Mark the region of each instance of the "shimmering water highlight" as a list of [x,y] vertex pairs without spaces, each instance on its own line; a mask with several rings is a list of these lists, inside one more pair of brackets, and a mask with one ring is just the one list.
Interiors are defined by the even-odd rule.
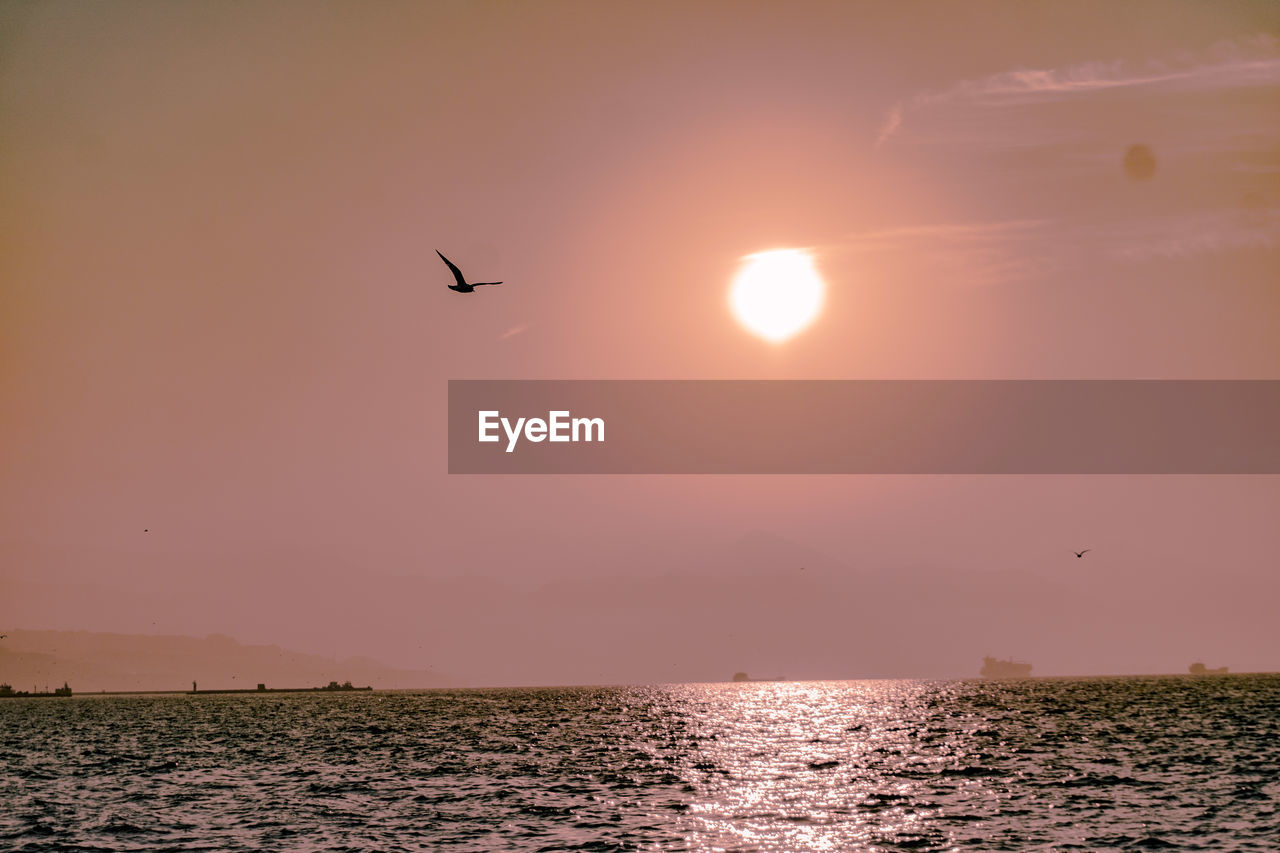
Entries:
[[1016,850],[1185,849],[1244,851],[1280,849],[1280,675],[979,682],[893,681],[676,685],[650,687],[444,691],[342,695],[103,697],[0,701],[0,848],[19,850],[640,850]]

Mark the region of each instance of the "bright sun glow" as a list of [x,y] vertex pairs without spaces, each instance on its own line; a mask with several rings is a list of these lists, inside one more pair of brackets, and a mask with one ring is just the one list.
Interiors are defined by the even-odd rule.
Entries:
[[734,315],[745,328],[771,342],[780,342],[792,336],[810,324],[820,312],[824,299],[825,285],[807,252],[796,249],[780,249],[762,252],[747,256],[731,287],[729,298]]

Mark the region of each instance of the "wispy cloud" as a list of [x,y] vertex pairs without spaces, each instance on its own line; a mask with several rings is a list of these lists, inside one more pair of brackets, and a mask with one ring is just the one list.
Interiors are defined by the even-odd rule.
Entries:
[[888,140],[900,126],[902,122],[902,104],[895,104],[886,118],[881,130],[877,136],[876,143],[876,147],[878,147]]
[[1042,272],[1050,260],[1040,247],[1051,224],[1048,220],[1009,220],[1003,221],[912,225],[859,232],[848,236],[841,244],[841,249],[857,254],[896,258],[913,269],[967,283],[994,284]]
[[[877,149],[898,145],[903,154],[923,154],[937,177],[972,193],[974,211],[1000,211],[1007,199],[1018,199],[1018,213],[1036,218],[909,225],[849,235],[839,250],[876,257],[866,268],[883,270],[886,276],[973,285],[1029,281],[1060,274],[1091,274],[1106,268],[1178,258],[1280,248],[1280,210],[1267,210],[1277,199],[1264,179],[1280,168],[1280,110],[1274,109],[1280,90],[1280,41],[1268,34],[1222,42],[1209,49],[1147,62],[1087,62],[1055,68],[1008,70],[917,94],[891,107],[874,137]],[[1158,191],[1137,195],[1123,168],[1125,154],[1135,142],[1148,143],[1159,158]]]
[[911,243],[921,240],[939,240],[972,243],[988,242],[994,240],[1003,241],[1015,236],[1035,231],[1048,224],[1048,220],[1014,220],[991,222],[914,225],[858,232],[850,237],[850,246],[855,249],[876,249]]
[[939,223],[874,230],[850,234],[838,248],[861,255],[875,255],[933,279],[972,285],[987,285],[1032,280],[1061,270],[1078,270],[1083,264],[1096,272],[1100,265],[1133,263],[1164,258],[1180,258],[1250,249],[1272,250],[1280,248],[1280,217],[1263,208],[1245,206],[1169,214],[1137,220],[1123,217],[1096,219],[1037,219],[963,223]]
[[995,102],[1026,102],[1109,90],[1164,86],[1185,91],[1275,85],[1280,81],[1280,57],[1275,40],[1268,37],[1261,37],[1250,52],[1229,51],[1215,61],[1181,68],[1156,63],[1137,70],[1122,62],[1092,62],[1057,70],[1014,70],[1000,73],[981,80],[963,82],[945,92],[923,96],[921,104],[958,98]]
[[1174,94],[1233,89],[1280,86],[1280,41],[1269,35],[1261,34],[1220,43],[1200,54],[1185,54],[1172,59],[1138,64],[1124,61],[1094,61],[1056,69],[1013,69],[977,79],[961,81],[942,90],[921,93],[891,109],[876,139],[877,148],[910,127],[915,119],[927,118],[931,112],[950,106],[961,106],[968,111],[1042,104],[1126,90],[1160,92]]
[[1262,209],[1201,211],[1140,222],[1124,223],[1106,233],[1094,234],[1095,240],[1105,246],[1110,255],[1123,260],[1134,261],[1156,258],[1183,258],[1199,255],[1248,249],[1272,250],[1280,246],[1280,218]]
[[499,335],[499,340],[505,340],[520,334],[528,330],[531,326],[531,324],[519,324],[508,329]]

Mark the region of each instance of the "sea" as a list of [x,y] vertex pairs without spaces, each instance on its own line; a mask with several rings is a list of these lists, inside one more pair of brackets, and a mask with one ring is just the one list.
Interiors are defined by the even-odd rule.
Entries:
[[0,700],[0,851],[523,851],[702,850],[733,851],[1280,850],[1280,674],[980,681],[887,680],[309,694],[109,696]]

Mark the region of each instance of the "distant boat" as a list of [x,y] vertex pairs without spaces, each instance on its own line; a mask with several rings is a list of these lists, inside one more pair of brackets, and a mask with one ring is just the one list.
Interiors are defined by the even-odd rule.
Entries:
[[1018,678],[1027,678],[1031,676],[1032,664],[1025,662],[1016,662],[1011,659],[1001,660],[985,655],[983,665],[979,674],[985,678],[999,679]]
[[354,687],[351,681],[346,681],[341,684],[335,681],[330,681],[327,686],[315,688],[316,690],[327,691],[365,691],[372,690],[372,687]]
[[750,677],[746,672],[735,672],[732,678],[732,682],[759,682],[763,681],[782,682],[786,680],[785,676],[781,676],[769,679],[759,679]]
[[1190,674],[1195,675],[1201,675],[1224,674],[1228,673],[1228,667],[1208,668],[1201,662],[1196,662],[1190,665],[1189,670]]

